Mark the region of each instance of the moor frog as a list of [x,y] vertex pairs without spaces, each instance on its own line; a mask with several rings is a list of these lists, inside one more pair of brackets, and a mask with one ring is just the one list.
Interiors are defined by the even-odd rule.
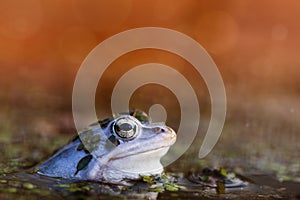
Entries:
[[112,118],[96,122],[80,132],[76,138],[53,155],[53,156],[37,167],[37,173],[47,176],[64,178],[68,179],[89,180],[111,183],[124,184],[128,184],[130,180],[139,180],[141,176],[158,175],[163,172],[163,167],[160,162],[161,157],[165,155],[171,145],[175,143],[176,139],[176,133],[169,127],[162,123],[152,123],[144,112],[136,110],[135,111],[118,115]]

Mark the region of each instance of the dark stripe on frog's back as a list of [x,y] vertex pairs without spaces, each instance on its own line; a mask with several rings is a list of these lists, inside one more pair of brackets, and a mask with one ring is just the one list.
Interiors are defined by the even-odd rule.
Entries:
[[75,176],[79,171],[87,169],[89,164],[93,157],[90,153],[89,155],[86,156],[81,159],[78,163],[76,167],[76,171],[74,175]]

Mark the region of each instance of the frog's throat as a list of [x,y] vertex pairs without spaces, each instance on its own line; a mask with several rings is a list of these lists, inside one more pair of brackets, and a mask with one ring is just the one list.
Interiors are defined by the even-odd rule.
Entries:
[[160,148],[156,150],[148,151],[144,153],[141,153],[128,156],[121,157],[117,159],[112,159],[108,161],[104,161],[100,159],[96,161],[95,165],[91,169],[88,174],[88,179],[97,179],[101,178],[102,181],[107,181],[111,182],[113,180],[117,182],[123,179],[139,179],[141,175],[157,175],[163,173],[163,167],[160,162],[160,158],[168,152],[169,146],[164,148]]

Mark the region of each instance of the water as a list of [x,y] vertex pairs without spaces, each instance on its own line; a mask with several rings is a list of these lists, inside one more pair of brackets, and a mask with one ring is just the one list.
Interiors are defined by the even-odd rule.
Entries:
[[[179,191],[148,192],[150,185],[139,181],[133,188],[124,188],[114,185],[110,185],[91,182],[71,182],[67,180],[53,179],[28,173],[34,166],[50,156],[54,151],[65,144],[76,135],[70,110],[52,106],[37,109],[23,105],[17,105],[3,104],[0,116],[0,149],[2,153],[0,160],[0,199],[100,199],[143,199],[147,198],[158,199],[241,199],[245,198],[260,199],[289,199],[299,197],[300,180],[299,139],[297,118],[299,120],[299,104],[296,98],[291,97],[265,98],[258,98],[254,101],[247,101],[237,98],[230,98],[228,104],[227,119],[220,139],[211,153],[204,159],[197,159],[198,152],[209,121],[209,114],[204,112],[201,116],[201,125],[196,139],[189,150],[178,160],[164,169],[168,172],[179,176],[178,183],[187,188]],[[189,182],[186,178],[189,171],[194,170],[200,170],[206,167],[224,168],[237,174],[249,185],[245,187],[226,190],[226,194],[218,194],[214,188],[209,188]],[[167,124],[175,129],[178,128],[179,114],[176,109],[167,109],[168,115]],[[143,109],[148,106],[140,105]],[[52,98],[49,102],[55,102]],[[39,106],[36,102],[33,106]]]

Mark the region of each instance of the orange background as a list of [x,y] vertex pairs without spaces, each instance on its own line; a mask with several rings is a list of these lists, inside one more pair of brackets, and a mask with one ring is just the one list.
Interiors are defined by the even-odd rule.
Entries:
[[[224,1],[176,0],[172,1],[144,0],[101,1],[95,0],[84,1],[80,0],[45,0],[41,1],[35,0],[20,1],[16,0],[0,0],[0,65],[1,69],[0,78],[0,95],[2,102],[20,106],[28,104],[37,108],[62,103],[62,109],[71,109],[71,97],[73,82],[82,61],[95,46],[107,38],[122,31],[138,27],[152,26],[170,28],[181,32],[195,39],[208,51],[216,63],[223,77],[227,90],[233,93],[239,91],[254,94],[261,94],[272,93],[278,95],[297,95],[300,91],[299,77],[300,23],[300,2],[296,0],[283,1],[279,0],[254,0],[244,1],[234,0]],[[141,62],[150,60],[149,56],[139,57]],[[126,66],[130,59],[121,64]],[[172,64],[172,57],[167,63]],[[137,58],[131,56],[132,61]],[[50,99],[51,103],[45,104]]]

